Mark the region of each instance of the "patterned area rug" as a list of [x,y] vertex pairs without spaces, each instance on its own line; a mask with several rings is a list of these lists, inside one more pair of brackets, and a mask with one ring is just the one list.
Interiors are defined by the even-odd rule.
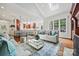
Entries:
[[58,44],[51,43],[46,41],[44,41],[44,46],[40,49],[38,50],[34,48],[27,43],[23,43],[17,44],[13,39],[12,41],[14,45],[15,43],[17,54],[17,56],[56,56],[56,55],[58,51],[60,46],[58,42]]
[[60,46],[58,45],[60,44],[55,44],[48,42],[44,42],[44,47],[40,49],[40,50],[33,53],[32,56],[57,56],[57,52],[58,52]]

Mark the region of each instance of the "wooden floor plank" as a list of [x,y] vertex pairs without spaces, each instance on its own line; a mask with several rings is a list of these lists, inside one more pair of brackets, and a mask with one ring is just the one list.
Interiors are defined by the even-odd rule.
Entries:
[[64,47],[71,48],[72,50],[73,46],[73,41],[69,39],[67,39],[59,38],[60,48],[58,54],[59,52],[59,56],[63,56],[64,48]]

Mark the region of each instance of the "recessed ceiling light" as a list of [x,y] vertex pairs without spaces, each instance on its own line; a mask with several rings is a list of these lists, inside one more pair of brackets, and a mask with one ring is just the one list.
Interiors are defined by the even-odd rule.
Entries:
[[5,7],[1,6],[2,9],[5,9],[3,8]]

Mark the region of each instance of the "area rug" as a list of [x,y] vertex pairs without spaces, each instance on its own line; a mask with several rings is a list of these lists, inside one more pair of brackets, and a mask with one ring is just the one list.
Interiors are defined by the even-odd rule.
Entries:
[[40,50],[33,53],[32,56],[58,56],[56,55],[59,49],[59,44],[55,44],[48,42],[44,42],[44,47],[40,49]]

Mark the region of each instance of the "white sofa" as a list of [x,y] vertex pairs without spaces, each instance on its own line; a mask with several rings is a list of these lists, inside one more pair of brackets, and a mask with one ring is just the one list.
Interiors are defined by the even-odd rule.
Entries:
[[58,43],[59,39],[59,32],[57,31],[53,31],[55,32],[57,32],[53,35],[48,34],[50,35],[47,34],[38,34],[40,38],[40,39],[44,40],[55,43]]
[[55,43],[58,43],[58,35],[57,34],[53,36],[49,35],[44,34],[46,35],[39,34],[40,38],[40,39],[44,40]]

